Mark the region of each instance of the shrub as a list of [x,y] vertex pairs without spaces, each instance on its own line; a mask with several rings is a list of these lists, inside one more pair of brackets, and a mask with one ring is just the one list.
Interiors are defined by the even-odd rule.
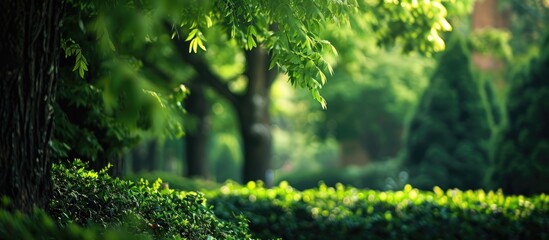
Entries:
[[543,194],[531,197],[517,196],[504,196],[501,191],[494,192],[449,190],[444,191],[437,187],[431,192],[414,189],[408,184],[402,191],[392,191],[382,192],[371,190],[361,190],[339,184],[334,188],[321,184],[318,188],[301,192],[294,189],[284,182],[272,189],[266,189],[259,183],[250,182],[245,187],[229,182],[218,190],[206,192],[210,203],[215,206],[214,211],[220,218],[229,219],[235,214],[243,213],[250,221],[250,229],[255,237],[263,238],[306,239],[523,239],[549,239],[549,196]]
[[118,226],[124,223],[126,216],[130,215],[135,216],[139,223],[135,227],[134,232],[152,232],[155,237],[172,237],[188,239],[243,239],[248,238],[247,222],[241,217],[232,217],[230,222],[220,220],[214,215],[202,194],[197,192],[180,192],[163,186],[160,179],[149,185],[148,181],[142,180],[136,183],[112,178],[105,173],[106,169],[100,172],[88,171],[83,163],[77,160],[69,166],[59,165],[53,165],[53,197],[49,208],[49,212],[56,222],[63,223],[75,223],[81,225],[86,225],[93,223],[103,226]]
[[14,239],[25,240],[48,239],[107,239],[111,240],[124,239],[129,239],[138,240],[151,239],[151,236],[147,234],[140,234],[132,233],[125,228],[115,230],[113,229],[106,230],[97,226],[91,226],[84,228],[76,224],[68,224],[63,227],[59,227],[43,210],[35,209],[31,214],[23,214],[19,212],[12,213],[0,208],[0,239]]

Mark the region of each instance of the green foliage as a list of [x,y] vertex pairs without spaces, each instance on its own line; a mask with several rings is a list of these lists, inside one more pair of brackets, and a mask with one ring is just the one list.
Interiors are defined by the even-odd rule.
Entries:
[[82,51],[79,44],[77,44],[74,40],[70,39],[69,39],[67,40],[66,40],[61,43],[61,48],[66,51],[65,52],[65,58],[68,58],[70,56],[74,56],[76,57],[75,64],[72,70],[74,73],[74,71],[78,71],[78,76],[79,74],[80,78],[84,78],[84,73],[89,70],[88,69],[88,64],[86,58],[83,56]]
[[168,237],[192,239],[205,239],[209,238],[222,239],[244,239],[248,237],[246,221],[239,216],[231,223],[219,220],[210,209],[201,193],[197,192],[181,192],[170,189],[159,179],[151,185],[144,179],[136,183],[112,178],[106,174],[106,169],[100,172],[88,171],[81,161],[76,161],[69,166],[59,165],[53,165],[53,196],[49,208],[49,212],[55,221],[62,223],[73,223],[84,225],[91,223],[98,224],[102,226],[118,226],[124,223],[126,217],[133,214],[137,219],[139,224],[134,224],[135,232],[150,232],[159,237]]
[[163,184],[168,184],[171,189],[186,191],[191,191],[212,190],[221,186],[217,183],[206,180],[200,179],[193,179],[185,178],[177,174],[170,173],[168,172],[155,171],[151,172],[143,172],[130,175],[125,177],[126,179],[137,182],[141,179],[144,179],[150,182],[153,182],[160,178]]
[[122,122],[113,115],[108,113],[103,106],[102,97],[103,91],[99,88],[87,83],[82,79],[73,79],[69,80],[61,79],[55,106],[54,107],[54,112],[56,120],[56,127],[54,130],[53,138],[50,143],[53,149],[53,156],[55,159],[68,158],[80,158],[93,161],[101,157],[107,157],[119,155],[126,148],[136,143],[139,138],[138,134],[130,127]]
[[548,27],[549,19],[549,3],[544,0],[524,0],[520,1],[512,0],[498,0],[500,10],[509,10],[508,16],[506,16],[509,20],[509,28],[513,36],[510,40],[510,46],[511,44],[515,56],[521,55],[530,51],[535,42],[539,42],[543,36],[543,31]]
[[474,32],[470,37],[470,41],[473,49],[478,53],[487,55],[491,56],[508,61],[512,59],[512,50],[509,44],[509,41],[511,37],[510,33],[496,29],[491,29],[489,28]]
[[[23,214],[19,212],[12,213],[0,208],[0,238],[5,239],[36,240],[34,239],[75,239],[92,240],[96,239],[113,240],[131,239],[142,240],[151,239],[151,235],[144,233],[138,234],[127,231],[127,225],[117,229],[105,229],[98,226],[89,226],[84,228],[76,224],[71,223],[61,227],[56,224],[53,219],[46,214],[43,210],[35,209],[31,214]],[[130,224],[134,222],[129,221],[124,224]]]
[[372,28],[378,37],[380,44],[389,45],[400,44],[405,52],[417,50],[421,52],[428,53],[436,52],[444,50],[445,44],[439,33],[445,31],[451,31],[452,27],[446,19],[447,15],[446,7],[441,3],[445,2],[449,6],[456,3],[451,1],[432,0],[422,1],[410,0],[392,1],[370,0],[363,0],[360,5],[361,10],[365,12],[372,12],[376,18],[370,18],[362,19],[371,24]]
[[414,118],[411,123],[407,143],[407,154],[404,164],[409,170],[411,183],[422,189],[429,189],[436,185],[446,188],[476,189],[484,187],[486,174],[485,169],[489,167],[488,142],[490,135],[487,119],[487,113],[482,103],[478,84],[473,77],[470,67],[470,57],[463,41],[458,35],[453,35],[449,43],[449,47],[440,58],[438,67],[433,76],[431,82],[422,99]]
[[530,68],[524,69],[514,76],[507,102],[507,110],[509,121],[508,127],[503,132],[496,148],[496,168],[492,178],[494,185],[510,193],[530,194],[544,192],[549,192],[549,187],[545,184],[539,184],[549,181],[549,79],[549,33],[542,42],[542,49],[539,56],[531,61]]
[[340,52],[343,59],[336,65],[334,80],[325,96],[331,107],[326,111],[321,112],[321,121],[316,122],[315,126],[320,136],[326,137],[331,136],[340,142],[348,140],[357,140],[368,153],[372,160],[377,160],[395,157],[401,148],[406,124],[415,107],[422,92],[428,82],[428,74],[432,68],[434,62],[420,56],[405,56],[395,49],[389,50],[354,48],[345,47]]
[[[83,12],[87,11],[91,12],[89,21],[103,51],[120,55],[128,45],[136,48],[146,43],[153,43],[166,36],[172,39],[181,38],[188,43],[188,52],[199,53],[199,48],[205,51],[209,48],[208,44],[215,43],[217,34],[212,35],[210,29],[217,29],[225,35],[223,39],[232,42],[239,50],[250,50],[256,47],[263,47],[269,51],[271,57],[270,68],[277,67],[289,76],[289,80],[293,85],[308,88],[316,100],[325,105],[319,91],[333,72],[323,53],[337,54],[333,44],[320,36],[326,25],[334,24],[349,32],[349,19],[372,27],[381,45],[392,45],[397,41],[402,42],[405,51],[417,50],[427,53],[444,49],[444,43],[439,35],[441,31],[449,31],[451,27],[446,20],[446,7],[451,7],[456,2],[439,0],[425,1],[386,1],[354,0],[342,1],[320,0],[304,2],[292,0],[286,0],[274,2],[266,1],[243,0],[245,1],[183,1],[175,3],[171,1],[118,1],[114,6],[107,1],[99,1],[92,4],[75,2]],[[171,24],[167,29],[165,23]]]
[[259,183],[251,182],[244,186],[229,182],[216,191],[207,192],[206,196],[215,207],[214,211],[222,218],[229,218],[235,213],[243,213],[250,221],[250,228],[256,237],[268,239],[280,237],[284,239],[501,239],[549,239],[549,197],[543,194],[530,197],[503,195],[501,191],[494,192],[449,190],[445,192],[436,186],[433,192],[420,191],[407,185],[400,191],[381,192],[372,190],[363,190],[344,186],[339,184],[334,188],[322,184],[317,188],[299,192],[283,182],[278,186],[268,190]]
[[[53,158],[80,158],[87,161],[102,159],[119,158],[123,151],[136,144],[139,139],[150,134],[173,137],[182,136],[182,121],[183,109],[180,103],[189,91],[182,84],[184,70],[165,72],[164,68],[175,69],[172,65],[165,62],[172,53],[169,45],[162,41],[170,41],[159,37],[154,43],[149,41],[146,46],[145,34],[150,33],[142,24],[148,21],[132,11],[123,11],[125,4],[118,2],[110,7],[102,1],[89,2],[71,1],[67,5],[67,14],[63,20],[62,35],[70,38],[63,39],[62,46],[65,51],[65,58],[61,58],[56,103],[54,109],[56,125],[50,145],[53,150]],[[114,19],[108,18],[104,14],[116,12],[123,15],[117,17],[128,17],[117,25],[113,24]],[[111,31],[114,27],[119,31],[115,35]],[[171,64],[178,65],[179,61]]]

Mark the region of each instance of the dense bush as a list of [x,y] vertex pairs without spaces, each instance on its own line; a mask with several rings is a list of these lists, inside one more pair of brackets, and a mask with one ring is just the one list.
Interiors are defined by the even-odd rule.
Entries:
[[541,195],[531,197],[515,196],[504,196],[502,192],[466,191],[452,190],[444,191],[437,187],[431,192],[417,190],[408,185],[401,191],[382,192],[371,190],[364,190],[338,185],[334,188],[321,185],[317,188],[299,192],[283,182],[278,187],[267,189],[251,181],[245,187],[229,182],[218,190],[205,193],[210,203],[215,206],[214,211],[220,218],[231,219],[234,213],[243,213],[250,221],[250,228],[256,237],[264,238],[305,239],[549,239],[549,196]]
[[151,235],[147,234],[138,234],[129,230],[129,225],[132,221],[127,222],[122,228],[114,229],[107,229],[97,226],[89,226],[84,228],[76,224],[68,224],[62,227],[58,226],[44,211],[36,209],[31,214],[23,214],[19,212],[12,213],[0,208],[0,239],[13,239],[24,240],[47,239],[77,239],[90,240],[95,239],[116,240],[129,239],[138,240],[151,239]]
[[156,181],[151,185],[145,180],[136,183],[112,178],[107,175],[105,171],[97,172],[86,170],[83,162],[77,161],[70,166],[54,165],[53,172],[54,191],[48,213],[59,223],[75,223],[81,225],[86,225],[90,223],[106,226],[114,226],[123,225],[127,216],[134,216],[139,224],[134,224],[134,232],[150,232],[157,237],[177,237],[189,239],[208,239],[212,237],[216,239],[244,239],[248,237],[248,233],[246,220],[241,217],[230,218],[231,222],[219,220],[210,209],[201,193],[193,192],[179,192],[162,185],[160,180]]

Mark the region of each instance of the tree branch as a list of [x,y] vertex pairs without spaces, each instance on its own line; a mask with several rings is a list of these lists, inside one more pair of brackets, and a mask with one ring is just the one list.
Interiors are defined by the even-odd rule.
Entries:
[[159,68],[156,64],[152,62],[147,59],[144,58],[140,60],[143,62],[144,70],[149,73],[160,79],[161,79],[163,84],[168,84],[173,83],[173,77],[171,76],[163,70]]
[[208,64],[200,56],[196,54],[188,53],[189,46],[188,42],[182,41],[184,40],[180,40],[175,43],[176,48],[183,60],[191,66],[196,72],[198,76],[197,78],[202,80],[230,102],[236,106],[239,103],[241,96],[232,92],[222,78],[215,73],[210,69]]

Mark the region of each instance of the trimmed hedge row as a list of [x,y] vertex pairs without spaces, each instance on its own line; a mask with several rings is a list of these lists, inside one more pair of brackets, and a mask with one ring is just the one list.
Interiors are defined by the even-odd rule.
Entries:
[[218,219],[207,204],[203,194],[198,192],[175,191],[162,184],[161,180],[157,180],[151,185],[145,180],[134,182],[111,178],[105,170],[98,172],[87,170],[84,163],[77,161],[68,166],[60,165],[53,165],[53,197],[48,212],[57,223],[74,223],[85,226],[91,224],[107,227],[123,226],[129,215],[133,220],[131,232],[138,233],[151,233],[155,238],[200,239],[245,239],[250,237],[247,225],[247,220],[240,216],[227,217],[228,221]]
[[517,196],[506,196],[500,191],[495,192],[450,190],[444,191],[436,186],[432,192],[417,190],[408,185],[401,191],[393,191],[383,192],[371,190],[361,190],[339,184],[334,188],[321,184],[318,188],[306,190],[301,192],[294,189],[285,182],[271,189],[264,188],[261,184],[251,182],[244,186],[229,182],[218,190],[205,192],[209,203],[215,206],[214,211],[220,218],[229,219],[235,214],[244,214],[250,221],[250,227],[255,237],[263,238],[306,239],[549,239],[549,196],[544,194],[531,197]]
[[296,190],[284,182],[271,189],[264,188],[261,183],[250,182],[245,187],[229,181],[219,189],[204,190],[209,200],[207,205],[203,194],[195,192],[181,192],[166,188],[159,179],[151,185],[143,179],[137,183],[110,178],[105,172],[87,171],[83,163],[78,161],[70,166],[55,165],[53,169],[54,185],[54,195],[47,215],[39,210],[29,215],[8,212],[0,208],[0,236],[21,239],[137,239],[164,238],[187,239],[248,239],[252,236],[265,239],[279,238],[290,239],[549,239],[549,196],[542,194],[529,197],[519,196],[506,196],[501,192],[443,190],[436,187],[430,192],[417,190],[408,185],[401,191],[384,192],[358,189],[337,184],[335,188],[321,184],[318,188],[301,191]]

